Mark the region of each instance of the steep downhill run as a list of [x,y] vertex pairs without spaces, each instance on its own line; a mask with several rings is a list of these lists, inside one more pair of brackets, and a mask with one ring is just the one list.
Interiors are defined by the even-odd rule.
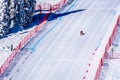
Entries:
[[[31,54],[26,60],[20,67],[18,72],[11,72],[10,75],[12,75],[11,80],[83,80],[84,74],[91,59],[93,53],[99,46],[105,34],[110,26],[113,19],[117,10],[117,8],[120,4],[120,0],[74,0],[74,2],[66,7],[60,10],[55,13],[51,13],[51,15],[49,16],[47,24],[43,27],[42,31],[38,32],[36,35],[24,48],[28,48],[31,52],[31,53],[29,51],[25,53]],[[80,31],[83,31],[84,35],[80,35]],[[88,80],[92,80],[95,78],[91,77],[92,78]]]

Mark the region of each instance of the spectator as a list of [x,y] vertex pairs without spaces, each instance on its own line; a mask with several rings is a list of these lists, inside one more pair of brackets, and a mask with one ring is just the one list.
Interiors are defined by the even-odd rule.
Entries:
[[13,51],[13,45],[11,45],[11,51]]

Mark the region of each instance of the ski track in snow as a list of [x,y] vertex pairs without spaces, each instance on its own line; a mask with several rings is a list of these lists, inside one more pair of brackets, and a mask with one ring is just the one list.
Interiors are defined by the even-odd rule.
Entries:
[[[16,47],[18,43],[22,40],[24,36],[28,34],[30,30],[34,29],[32,28],[30,28],[30,29],[22,31],[20,31],[14,34],[10,34],[4,38],[3,37],[0,41],[0,65],[2,65],[4,60],[11,54],[9,53],[13,53],[12,52],[9,47],[12,45],[10,44],[15,44],[12,46]],[[120,72],[120,62],[119,58],[117,59],[105,59],[104,65],[103,65],[102,69],[101,74],[98,80],[120,80],[120,76],[119,78]],[[113,40],[113,44],[116,44],[117,46],[114,45],[110,47],[111,49],[111,47],[114,48],[114,52],[118,53],[117,55],[119,55],[120,53],[120,33],[119,28],[117,32],[119,33],[116,33],[115,39]],[[48,0],[47,4],[48,3],[49,3],[53,5],[61,1],[62,0]],[[40,3],[46,3],[46,0],[39,0],[37,3],[39,4]],[[33,46],[30,48],[35,48],[36,46],[37,45]],[[51,74],[53,73],[55,72],[51,72]],[[108,52],[109,54],[109,51]]]

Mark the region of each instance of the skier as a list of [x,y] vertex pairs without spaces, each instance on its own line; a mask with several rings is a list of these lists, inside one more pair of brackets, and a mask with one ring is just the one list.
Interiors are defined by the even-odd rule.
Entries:
[[85,34],[81,29],[80,34],[81,35],[85,35]]

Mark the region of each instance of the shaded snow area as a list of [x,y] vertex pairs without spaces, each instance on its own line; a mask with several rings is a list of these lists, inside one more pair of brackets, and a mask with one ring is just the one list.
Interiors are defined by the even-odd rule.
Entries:
[[52,5],[59,3],[61,0],[46,0],[48,1],[44,0],[37,0],[37,2],[35,3],[39,4],[44,3],[48,3]]
[[108,51],[107,56],[106,54],[105,58],[102,68],[100,75],[98,80],[120,80],[120,24],[115,34],[115,36],[113,40],[112,44]]

